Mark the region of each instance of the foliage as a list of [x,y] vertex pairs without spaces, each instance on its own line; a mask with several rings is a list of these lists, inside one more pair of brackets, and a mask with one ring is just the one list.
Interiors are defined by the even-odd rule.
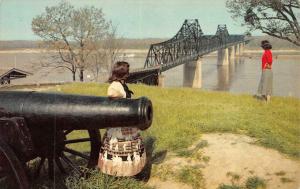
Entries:
[[295,0],[227,0],[226,5],[232,15],[233,19],[238,19],[242,22],[242,26],[247,26],[250,31],[259,30],[263,33],[282,39],[286,40],[300,47],[300,34],[299,15],[296,15],[297,11],[299,11],[300,7],[299,1]]

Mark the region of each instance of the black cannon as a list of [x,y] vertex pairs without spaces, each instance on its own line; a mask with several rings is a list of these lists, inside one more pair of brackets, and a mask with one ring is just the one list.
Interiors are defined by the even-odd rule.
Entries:
[[[0,94],[0,187],[3,181],[11,188],[16,188],[25,189],[29,188],[26,163],[32,160],[39,159],[35,170],[33,170],[35,178],[39,175],[42,168],[47,161],[49,177],[53,179],[55,172],[55,164],[62,173],[68,172],[71,168],[74,172],[81,173],[74,161],[78,162],[78,158],[85,160],[86,167],[91,168],[97,166],[98,157],[101,144],[101,137],[99,129],[118,127],[135,127],[144,130],[151,126],[153,113],[151,101],[144,97],[137,99],[112,99],[105,97],[88,96],[30,92],[2,91]],[[71,147],[79,143],[88,143],[91,149],[87,152],[82,152]],[[77,130],[86,131],[86,137],[82,138],[76,138]]]

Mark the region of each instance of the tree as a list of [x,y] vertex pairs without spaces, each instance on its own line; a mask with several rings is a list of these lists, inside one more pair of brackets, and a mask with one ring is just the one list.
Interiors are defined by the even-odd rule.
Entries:
[[105,19],[101,9],[93,7],[87,7],[76,9],[71,5],[63,0],[59,5],[51,7],[46,7],[45,13],[37,16],[32,20],[32,29],[34,33],[43,39],[43,44],[48,50],[52,50],[52,62],[48,62],[46,65],[56,68],[62,67],[71,71],[73,76],[73,81],[75,81],[76,71],[79,70],[80,81],[83,81],[83,74],[89,63],[88,61],[92,53],[95,52],[96,44],[108,35],[110,24]]
[[[300,5],[298,0],[226,0],[226,6],[234,19],[242,19],[242,26],[247,26],[249,31],[260,30],[261,32],[274,37],[286,40],[300,47],[300,25],[298,20],[300,16]],[[298,15],[295,14],[298,12]]]
[[106,35],[105,39],[98,42],[94,52],[93,53],[91,57],[90,63],[88,67],[89,71],[93,74],[93,79],[94,81],[98,81],[101,72],[110,73],[111,73],[112,65],[120,58],[118,55],[121,51],[122,42],[124,42],[120,39],[117,39],[116,34],[117,28],[111,24],[110,25],[110,30],[108,34]]

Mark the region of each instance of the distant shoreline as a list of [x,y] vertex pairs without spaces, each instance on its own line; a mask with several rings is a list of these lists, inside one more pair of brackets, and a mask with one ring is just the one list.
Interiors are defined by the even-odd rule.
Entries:
[[[6,54],[23,53],[43,53],[54,52],[58,52],[54,50],[49,51],[44,49],[31,49],[27,48],[25,49],[14,49],[4,50],[0,50],[0,54],[3,53],[3,54],[8,53]],[[126,50],[121,50],[120,54],[128,53],[132,53],[136,54],[141,53],[147,53],[148,51],[148,49],[124,49]]]
[[[45,53],[50,52],[43,49],[15,49],[11,50],[0,50],[0,54],[9,54],[22,53],[26,54],[33,53]],[[281,49],[277,50],[273,50],[271,51],[275,54],[288,55],[300,55],[300,50],[296,49]],[[121,50],[120,54],[144,54],[148,53],[148,49],[123,49],[125,50]],[[260,49],[245,49],[244,52],[244,54],[260,54],[264,51]],[[211,55],[215,55],[216,53],[217,52],[212,52]],[[57,52],[53,50],[52,52]]]

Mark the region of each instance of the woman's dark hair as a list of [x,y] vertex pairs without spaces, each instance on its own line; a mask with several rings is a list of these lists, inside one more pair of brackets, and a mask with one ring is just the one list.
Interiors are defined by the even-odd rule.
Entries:
[[114,81],[117,81],[126,80],[129,74],[129,67],[130,67],[128,62],[123,61],[120,61],[116,62],[113,66],[111,75],[108,80],[109,83],[110,81],[110,83]]
[[265,50],[272,49],[272,46],[268,40],[264,40],[262,41],[261,42],[261,47]]

